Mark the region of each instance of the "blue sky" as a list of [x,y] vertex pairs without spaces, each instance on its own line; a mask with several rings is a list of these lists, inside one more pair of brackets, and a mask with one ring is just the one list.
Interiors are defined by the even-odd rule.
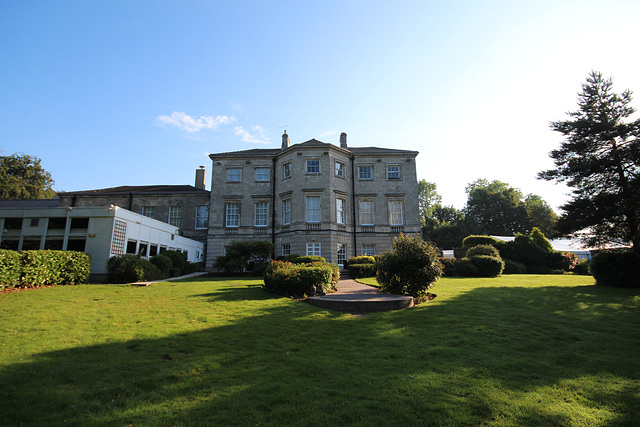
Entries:
[[200,164],[212,169],[207,153],[279,146],[285,128],[294,144],[314,138],[337,145],[340,132],[347,132],[350,146],[373,146],[418,150],[418,178],[436,183],[445,203],[462,208],[466,200],[465,186],[478,178],[503,180],[527,193],[539,194],[555,208],[564,201],[568,188],[535,179],[536,173],[553,165],[547,154],[562,140],[547,127],[549,122],[566,118],[565,112],[576,110],[576,96],[591,69],[613,77],[615,90],[640,90],[639,24],[640,2],[634,1],[325,1],[27,1],[7,0],[0,3],[0,148],[2,155],[20,152],[41,157],[43,166],[53,174],[56,190],[72,191],[126,185],[193,184],[195,170]]

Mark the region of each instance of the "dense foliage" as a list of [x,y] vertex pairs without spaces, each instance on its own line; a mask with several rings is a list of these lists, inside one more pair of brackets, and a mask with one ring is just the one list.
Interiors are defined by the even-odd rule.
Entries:
[[393,239],[392,248],[386,252],[376,257],[377,278],[383,292],[393,294],[408,295],[419,298],[426,297],[427,291],[442,274],[442,268],[438,258],[438,251],[433,245],[416,236],[401,235]]
[[502,242],[501,241],[490,236],[486,235],[469,235],[462,240],[462,246],[469,248],[479,245],[491,245],[495,246]]
[[349,273],[352,278],[371,277],[375,276],[376,272],[375,257],[371,256],[358,256],[349,258],[347,265],[347,269]]
[[558,225],[561,232],[568,233],[589,229],[591,233],[581,234],[590,246],[619,241],[632,242],[635,252],[640,250],[640,119],[630,120],[636,109],[630,106],[632,91],[626,90],[619,95],[612,91],[612,79],[605,79],[600,72],[591,71],[578,96],[578,110],[569,114],[570,120],[551,122],[551,128],[564,136],[565,140],[549,154],[554,160],[555,168],[539,173],[539,178],[564,182],[573,188],[572,199],[562,207],[564,212]]
[[57,194],[52,188],[54,182],[49,172],[42,168],[40,159],[36,157],[23,154],[15,154],[8,156],[0,156],[0,199],[51,199]]
[[109,275],[109,281],[112,283],[131,283],[143,281],[148,281],[159,280],[164,278],[161,271],[153,264],[147,260],[139,258],[136,255],[126,254],[112,257],[108,260],[107,267]]
[[592,260],[590,266],[590,270],[596,281],[596,285],[633,288],[640,288],[640,255],[636,253],[625,251],[607,251],[599,252]]
[[306,297],[318,295],[323,295],[336,289],[337,282],[339,279],[339,269],[337,265],[324,262],[315,261],[307,264],[303,263],[293,263],[285,261],[271,261],[267,267],[264,276],[264,289],[283,295],[291,297]]
[[159,269],[163,278],[167,278],[170,277],[170,274],[173,267],[173,263],[171,258],[163,253],[150,258],[149,261]]
[[256,265],[266,263],[271,255],[274,247],[272,243],[267,241],[234,241],[227,247],[225,255],[217,257],[215,262],[214,267],[228,274],[241,272],[254,269]]
[[19,252],[7,250],[0,250],[0,289],[16,287],[30,287],[54,285],[72,285],[87,282],[91,269],[91,257],[84,252],[44,250],[30,250]]

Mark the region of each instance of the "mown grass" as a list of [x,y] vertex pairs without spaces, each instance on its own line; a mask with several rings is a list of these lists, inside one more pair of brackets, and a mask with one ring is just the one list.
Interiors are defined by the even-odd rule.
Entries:
[[259,279],[210,279],[160,283],[147,288],[112,285],[90,285],[50,288],[0,295],[0,425],[338,425],[637,425],[640,418],[640,291],[596,287],[589,276],[530,276],[524,275],[485,279],[443,278],[432,290],[438,298],[408,310],[359,316],[325,310],[261,291]]

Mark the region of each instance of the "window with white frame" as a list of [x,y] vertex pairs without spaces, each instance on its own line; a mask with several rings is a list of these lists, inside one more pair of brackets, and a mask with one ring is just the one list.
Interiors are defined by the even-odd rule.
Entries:
[[360,180],[369,180],[373,179],[373,166],[369,165],[363,165],[365,166],[360,166],[358,167],[359,177]]
[[288,162],[283,165],[283,179],[290,178],[291,176],[291,164],[292,163]]
[[347,245],[345,244],[338,243],[337,246],[337,264],[341,266],[343,266],[345,263],[347,259]]
[[306,246],[306,255],[309,256],[321,256],[321,244],[319,243],[307,243]]
[[336,222],[340,224],[345,224],[346,222],[345,205],[345,200],[341,198],[337,198],[336,201]]
[[343,178],[345,178],[345,167],[344,163],[337,161],[335,163],[335,172],[336,176]]
[[282,201],[282,224],[285,225],[289,225],[291,222],[291,199],[286,199]]
[[255,180],[259,182],[269,182],[270,168],[264,167],[259,167],[255,169]]
[[227,171],[227,182],[241,182],[242,178],[242,168],[228,168]]
[[154,206],[142,206],[141,209],[141,214],[144,216],[148,217],[153,218],[154,212]]
[[306,221],[312,223],[319,223],[321,220],[321,211],[320,200],[321,200],[320,196],[306,196]]
[[268,202],[262,201],[255,203],[255,227],[266,227],[268,224]]
[[401,178],[401,169],[399,165],[388,165],[387,168],[387,179],[392,180],[397,180]]
[[320,160],[318,159],[307,159],[306,162],[306,173],[311,174],[319,174],[320,172]]
[[291,254],[291,247],[289,243],[285,243],[287,244],[282,244],[281,249],[281,255],[283,256],[287,256]]
[[226,227],[239,227],[240,219],[240,208],[239,203],[236,202],[226,203],[225,211],[226,215],[225,223]]
[[178,227],[180,226],[180,221],[181,207],[179,206],[170,206],[169,208],[168,223],[171,225]]
[[362,255],[367,256],[374,256],[376,255],[375,250],[375,245],[369,244],[363,244],[362,249]]
[[374,200],[360,200],[360,225],[374,225]]
[[208,224],[208,205],[201,205],[196,206],[195,229],[206,229]]
[[399,200],[389,200],[389,205],[390,225],[394,226],[403,225],[403,202]]

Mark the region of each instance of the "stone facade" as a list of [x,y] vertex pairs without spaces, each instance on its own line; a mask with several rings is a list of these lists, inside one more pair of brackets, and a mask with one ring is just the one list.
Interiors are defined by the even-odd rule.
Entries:
[[61,207],[107,207],[111,205],[118,206],[133,212],[179,227],[180,235],[206,244],[207,239],[208,210],[210,194],[206,189],[187,185],[158,185],[154,186],[127,186],[75,192],[59,193]]
[[281,149],[257,149],[209,155],[213,162],[210,204],[209,233],[207,243],[207,269],[211,269],[216,257],[224,254],[224,248],[234,241],[268,240],[275,244],[275,257],[290,254],[307,255],[321,255],[329,261],[340,264],[351,256],[382,253],[389,248],[394,237],[400,233],[419,234],[420,228],[415,160],[418,152],[370,147],[347,147],[346,134],[341,135],[340,147],[313,139],[303,143],[291,145],[285,131]]

